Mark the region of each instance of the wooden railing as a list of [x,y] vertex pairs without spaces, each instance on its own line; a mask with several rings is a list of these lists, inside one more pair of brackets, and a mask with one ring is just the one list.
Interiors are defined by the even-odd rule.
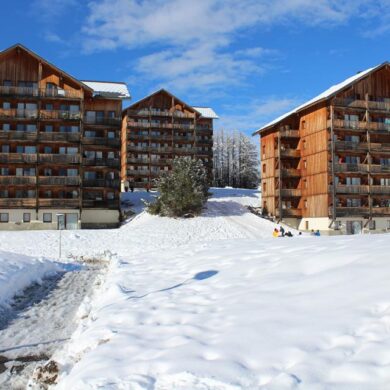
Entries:
[[80,202],[79,198],[70,199],[66,198],[40,198],[38,202],[40,208],[41,207],[49,207],[70,208],[78,208],[80,204]]
[[284,138],[299,138],[299,130],[285,129],[281,129],[280,132],[280,136]]
[[[337,207],[336,209],[336,213],[338,217],[361,216],[368,216],[370,213],[370,209],[368,206],[356,207],[350,207],[344,206],[346,207]],[[379,207],[373,206],[371,209],[371,215],[380,217],[381,216],[386,216],[390,215],[390,207]],[[329,211],[330,215],[332,213],[332,209],[330,207]]]
[[120,205],[120,201],[119,199],[115,200],[93,200],[83,199],[82,204],[83,208],[102,208],[115,209],[119,209]]
[[114,126],[119,126],[121,123],[121,118],[117,117],[95,117],[95,118],[84,116],[84,124],[87,125],[95,125]]
[[336,141],[335,144],[335,150],[338,151],[342,150],[343,151],[355,151],[368,152],[368,143],[355,142],[345,141]]
[[0,176],[0,184],[3,185],[32,185],[36,184],[36,177],[34,176]]
[[[282,168],[281,172],[283,177],[300,177],[301,173],[300,169],[288,168]],[[276,172],[278,176],[279,172],[278,169]]]
[[284,157],[295,157],[299,158],[300,156],[300,150],[294,149],[281,149],[281,156]]
[[86,145],[100,145],[115,146],[119,146],[120,144],[120,139],[118,138],[98,137],[88,137],[84,136],[82,140],[82,143]]
[[104,187],[115,188],[119,188],[120,184],[120,180],[118,179],[83,179],[82,181],[83,187]]
[[286,189],[284,188],[279,191],[281,191],[281,195],[285,197],[300,197],[301,195],[301,189]]
[[83,165],[90,166],[100,166],[115,167],[119,167],[120,165],[120,160],[117,158],[112,159],[106,158],[83,158],[82,163],[83,161]]
[[373,173],[389,173],[390,175],[390,165],[383,165],[375,164],[371,164],[370,168],[370,172]]
[[36,207],[36,199],[34,198],[0,198],[0,207],[3,208],[11,208],[18,207],[16,208],[24,207],[31,208]]
[[16,96],[20,97],[24,96],[33,97],[49,97],[58,98],[81,99],[82,97],[82,92],[77,90],[67,90],[59,88],[46,89],[46,88],[19,87],[13,86],[0,86],[0,96]]
[[76,186],[80,185],[80,177],[78,176],[40,176],[39,179],[39,184],[42,185],[67,186]]
[[[360,131],[365,131],[369,130],[374,131],[378,131],[386,133],[390,132],[390,124],[379,122],[354,121],[348,120],[338,119],[333,120],[333,127],[337,129],[338,128]],[[332,126],[331,125],[331,120],[328,120],[328,127]]]
[[79,164],[80,162],[80,155],[78,154],[71,155],[63,154],[40,154],[39,157],[39,162],[44,163],[66,164]]
[[38,110],[36,109],[32,110],[20,109],[6,109],[0,108],[0,118],[11,119],[15,119],[13,118],[19,119],[23,119],[34,120],[38,119]]
[[338,99],[334,99],[334,105],[340,107],[359,108],[363,109],[368,108],[368,109],[385,111],[390,111],[390,102],[386,102],[374,101],[370,100],[366,102],[365,100],[360,100],[352,98],[336,98]]
[[371,185],[370,188],[370,192],[371,194],[380,195],[386,195],[390,194],[390,186],[375,185]]
[[[282,217],[301,217],[302,215],[302,210],[297,208],[288,208],[286,209],[282,209]],[[276,216],[280,216],[279,213],[279,209],[276,209]]]
[[10,130],[12,131],[0,131],[0,139],[3,140],[21,140],[36,141],[37,139],[37,133],[35,130],[34,132],[22,131]]
[[171,117],[186,118],[194,118],[196,114],[190,113],[184,113],[180,111],[175,111],[173,112],[168,110],[146,109],[143,109],[139,110],[128,110],[127,112],[128,116],[134,117],[138,117],[138,116],[142,117],[155,116]]
[[80,140],[80,133],[78,132],[74,133],[70,132],[43,132],[39,133],[39,140],[42,141],[58,141],[75,142],[79,142]]
[[150,172],[149,170],[132,170],[128,169],[127,171],[127,175],[136,176],[149,176]]
[[[348,185],[338,184],[336,187],[336,192],[338,193],[351,194],[368,194],[369,192],[369,186],[367,185]],[[329,190],[330,192],[332,191],[332,187],[331,185]]]
[[37,154],[33,154],[13,153],[0,153],[0,163],[29,163],[36,163],[37,161]]
[[64,111],[58,110],[41,110],[40,113],[40,118],[43,120],[63,120],[76,121],[80,121],[81,119],[81,113],[79,112]]

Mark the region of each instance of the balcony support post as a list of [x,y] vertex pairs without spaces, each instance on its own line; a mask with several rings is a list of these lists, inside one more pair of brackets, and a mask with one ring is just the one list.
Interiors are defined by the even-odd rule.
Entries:
[[332,219],[330,223],[329,228],[331,228],[333,224],[334,222],[335,224],[337,216],[336,213],[336,194],[335,171],[335,153],[334,130],[334,108],[332,103],[330,106],[330,123],[331,145],[331,166],[332,188]]

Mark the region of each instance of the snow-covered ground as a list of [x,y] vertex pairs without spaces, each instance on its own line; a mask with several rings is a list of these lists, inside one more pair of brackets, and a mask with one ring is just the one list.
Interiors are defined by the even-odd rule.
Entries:
[[[107,250],[117,254],[112,260],[104,283],[78,317],[78,327],[67,344],[52,356],[60,364],[61,374],[57,389],[196,390],[277,389],[390,389],[390,265],[389,261],[390,235],[320,237],[298,236],[291,238],[271,238],[275,225],[248,212],[244,205],[259,205],[258,192],[249,190],[213,189],[214,195],[202,217],[190,219],[167,219],[141,213],[118,230],[64,232],[65,252],[88,256]],[[34,256],[56,256],[58,232],[0,232],[1,248]],[[125,194],[140,209],[140,199],[153,194]],[[15,245],[22,237],[24,244],[20,249]]]

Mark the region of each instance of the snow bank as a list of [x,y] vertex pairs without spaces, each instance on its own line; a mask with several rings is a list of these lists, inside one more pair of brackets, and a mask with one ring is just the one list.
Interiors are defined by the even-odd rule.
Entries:
[[40,282],[44,276],[48,276],[60,270],[60,266],[56,263],[42,258],[34,258],[18,254],[2,251],[0,251],[0,305],[7,304],[15,294],[34,282]]
[[56,357],[64,370],[58,389],[133,389],[173,390],[304,389],[386,389],[390,381],[390,300],[389,295],[390,265],[389,261],[390,241],[388,235],[367,236],[278,238],[261,240],[242,238],[190,244],[164,251],[151,251],[113,262],[102,292],[92,304],[90,313],[74,335],[66,351]]

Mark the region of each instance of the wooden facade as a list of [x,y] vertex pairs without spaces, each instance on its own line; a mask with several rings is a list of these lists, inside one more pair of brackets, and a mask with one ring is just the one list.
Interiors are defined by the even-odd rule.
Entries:
[[[344,83],[333,92],[312,101],[274,123],[261,129],[255,133],[261,136],[262,207],[278,220],[297,219],[296,225],[301,227],[300,220],[328,220],[328,230],[339,229],[340,223],[360,223],[362,228],[376,230],[375,223],[380,218],[386,219],[383,229],[390,228],[390,65],[386,62],[361,76],[357,75],[350,83]],[[308,229],[308,221],[303,228]]]
[[130,186],[150,189],[153,185],[155,180],[161,173],[172,169],[172,162],[175,157],[184,156],[201,159],[211,176],[212,167],[213,125],[213,119],[203,116],[196,110],[165,90],[161,90],[126,108],[124,112],[122,127],[122,151],[121,173],[122,180]]
[[[54,223],[55,211],[60,209],[62,213],[77,216],[78,223],[90,227],[99,224],[83,219],[83,211],[113,210],[117,220],[102,222],[104,226],[118,224],[120,200],[120,140],[122,100],[118,98],[99,95],[84,83],[72,77],[21,45],[16,45],[0,53],[0,211],[5,222],[6,214],[18,209],[23,209],[24,219],[39,222],[49,222],[49,213]],[[47,221],[42,221],[42,211],[45,211]]]

